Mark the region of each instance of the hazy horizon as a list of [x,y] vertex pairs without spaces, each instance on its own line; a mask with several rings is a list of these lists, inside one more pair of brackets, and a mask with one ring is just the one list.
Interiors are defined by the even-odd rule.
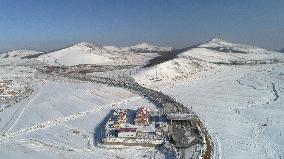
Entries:
[[270,50],[278,50],[284,47],[284,5],[284,1],[265,1],[267,0],[237,1],[189,1],[160,0],[152,1],[148,0],[142,1],[136,1],[126,0],[122,2],[117,0],[87,0],[83,1],[75,0],[64,0],[60,1],[52,0],[48,1],[40,0],[28,0],[24,1],[10,0],[4,0],[0,2],[0,28],[1,32],[0,41],[0,52],[6,51],[22,49],[41,51],[51,50],[65,47],[80,42],[95,42],[99,45],[106,45],[127,46],[143,42],[164,46],[171,46],[177,48],[182,48],[206,41],[214,37],[219,37],[225,40],[237,43],[254,45],[260,47]]

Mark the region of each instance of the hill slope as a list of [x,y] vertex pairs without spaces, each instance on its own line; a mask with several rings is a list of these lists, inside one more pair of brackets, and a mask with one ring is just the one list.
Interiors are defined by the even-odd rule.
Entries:
[[147,53],[134,53],[125,48],[123,49],[119,47],[113,46],[99,46],[93,43],[89,43],[83,42],[70,47],[52,52],[39,56],[38,59],[46,63],[53,65],[62,65],[69,66],[83,64],[88,64],[111,65],[140,65],[145,64],[148,60],[157,56],[156,53],[145,54]]
[[34,51],[28,50],[16,50],[14,51],[9,52],[1,54],[0,53],[0,58],[22,58],[28,56],[34,55],[36,54],[40,54],[41,52]]
[[174,59],[146,68],[141,72],[133,76],[139,83],[147,87],[155,88],[173,97],[193,110],[202,120],[208,130],[214,141],[215,158],[280,158],[284,155],[283,148],[284,143],[283,132],[284,125],[281,113],[283,111],[283,87],[284,83],[283,76],[284,67],[283,62],[284,54],[274,52],[248,45],[236,44],[230,43],[220,39],[213,39],[209,41],[177,55]]
[[111,59],[107,58],[108,51],[95,45],[95,44],[84,43],[80,43],[75,45],[68,48],[63,49],[46,54],[39,57],[39,59],[40,59],[45,62],[54,65],[68,65],[66,66],[81,64],[99,64],[104,63],[111,62]]
[[190,49],[179,54],[173,59],[159,64],[148,68],[133,77],[138,81],[144,81],[140,83],[148,85],[161,85],[171,83],[175,81],[187,81],[193,79],[200,78],[203,76],[203,72],[207,71],[206,75],[214,73],[220,69],[221,69],[225,66],[220,66],[217,64],[230,65],[246,65],[272,63],[279,62],[283,62],[283,54],[275,52],[268,51],[264,49],[253,46],[246,45],[240,44],[236,44],[230,43],[220,39],[213,39],[205,43],[191,48]]
[[150,52],[160,53],[173,50],[173,48],[171,47],[165,47],[154,45],[144,42],[143,43],[137,44],[133,46],[127,47],[122,48],[125,50],[127,50],[132,52],[141,53],[152,53]]

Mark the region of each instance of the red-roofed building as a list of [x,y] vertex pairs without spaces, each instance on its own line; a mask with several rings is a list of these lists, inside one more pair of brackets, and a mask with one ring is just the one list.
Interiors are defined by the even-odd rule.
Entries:
[[150,123],[150,113],[147,109],[143,107],[144,108],[139,108],[136,114],[136,116],[134,120],[135,125],[144,126],[148,126]]

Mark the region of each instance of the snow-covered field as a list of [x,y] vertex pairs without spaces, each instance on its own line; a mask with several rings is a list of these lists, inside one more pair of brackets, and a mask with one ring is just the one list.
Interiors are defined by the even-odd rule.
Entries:
[[[135,157],[142,158],[145,154],[154,158],[155,155],[164,156],[154,149],[148,149],[134,150],[138,153],[130,153],[134,149],[112,150],[98,147],[94,145],[96,141],[96,128],[112,108],[128,108],[137,109],[140,105],[154,109],[152,104],[140,97],[136,96],[131,93],[118,88],[113,88],[87,83],[53,82],[49,81],[39,85],[39,87],[31,97],[25,101],[17,104],[12,108],[4,112],[2,117],[1,130],[6,132],[4,136],[0,138],[1,142],[1,148],[0,152],[2,157],[9,158],[17,158],[20,156],[27,158],[36,158],[40,155],[44,158],[60,158],[64,157],[69,158],[110,158],[127,156],[131,158]],[[10,116],[16,116],[14,118]]]
[[[8,108],[3,110],[0,114],[1,121],[0,126],[1,137],[0,138],[0,150],[1,158],[37,158],[40,156],[42,158],[165,158],[164,154],[153,148],[131,147],[122,149],[118,147],[116,149],[103,147],[96,145],[100,132],[96,129],[104,119],[111,109],[122,108],[136,109],[141,106],[156,109],[153,105],[146,100],[130,92],[120,88],[108,87],[108,86],[85,82],[79,82],[79,81],[53,77],[46,78],[46,76],[35,72],[33,68],[28,65],[24,66],[21,59],[9,59],[1,60],[1,64],[2,78],[14,80],[23,86],[30,85],[33,89],[33,94]],[[24,63],[34,65],[35,61],[26,60]],[[17,74],[24,76],[18,79]]]
[[177,86],[173,88],[164,90],[168,94],[173,96],[193,109],[201,118],[216,140],[219,148],[219,154],[223,158],[281,158],[284,154],[284,138],[282,133],[284,129],[283,111],[284,99],[283,101],[284,89],[284,64],[279,65],[269,65],[250,67],[245,66],[241,67],[233,68],[225,72],[221,72],[208,78]]
[[[241,158],[278,159],[283,158],[284,154],[284,138],[283,133],[284,127],[283,108],[284,102],[283,98],[284,92],[284,65],[282,62],[273,64],[259,64],[253,65],[249,64],[239,65],[218,65],[211,62],[227,62],[231,57],[235,60],[283,59],[284,55],[279,53],[266,51],[266,50],[250,46],[237,44],[232,44],[218,39],[214,39],[198,47],[180,54],[177,58],[147,69],[135,75],[134,78],[140,83],[148,87],[162,90],[165,93],[170,95],[193,110],[202,120],[213,138],[215,145],[215,157],[229,159],[233,158],[237,159]],[[247,52],[241,53],[224,52],[203,47],[222,47]],[[178,78],[185,74],[184,78]],[[198,63],[193,65],[194,62]]]

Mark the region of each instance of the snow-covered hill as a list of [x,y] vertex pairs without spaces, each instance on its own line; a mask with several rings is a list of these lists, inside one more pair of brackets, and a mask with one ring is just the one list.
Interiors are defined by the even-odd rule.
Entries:
[[42,52],[33,51],[29,50],[16,50],[14,51],[9,52],[1,54],[0,53],[0,58],[22,58],[28,56],[38,54]]
[[221,39],[217,39],[215,38],[203,44],[199,45],[184,52],[180,54],[174,59],[148,68],[133,77],[138,81],[143,81],[143,84],[150,85],[162,85],[166,83],[173,83],[173,81],[187,81],[192,79],[196,79],[200,78],[204,76],[202,72],[206,72],[207,71],[206,75],[214,73],[223,66],[217,67],[217,64],[234,65],[244,65],[261,64],[279,62],[284,62],[284,55],[280,53],[276,52],[268,51],[264,49],[253,46],[246,45],[240,44],[235,44],[227,42]]
[[137,44],[133,46],[123,48],[124,50],[133,51],[131,52],[146,53],[153,52],[158,53],[168,51],[170,51],[174,49],[171,47],[165,47],[154,45],[144,42],[143,43]]
[[283,56],[277,52],[274,52],[253,46],[241,44],[235,44],[225,41],[221,39],[214,38],[206,43],[199,45],[197,48],[184,53],[183,55],[186,56],[191,56],[205,61],[212,62],[228,63],[238,61],[259,60],[264,60],[274,58],[282,58]]
[[138,54],[127,51],[123,51],[121,48],[114,46],[99,46],[94,43],[89,43],[83,42],[73,46],[63,49],[48,53],[41,56],[38,59],[46,63],[53,65],[62,65],[69,66],[83,64],[89,64],[112,65],[130,65],[134,64],[139,65],[143,64],[153,57],[158,56],[155,54],[148,54],[138,53]]
[[283,110],[283,78],[284,54],[270,51],[252,46],[239,44],[235,44],[219,39],[212,39],[212,40],[179,54],[175,59],[147,68],[133,76],[140,84],[150,88],[155,88],[173,97],[190,108],[197,113],[209,131],[214,141],[215,158],[259,158],[264,159],[271,158],[280,158],[284,154],[283,150],[284,140],[282,131],[284,127],[282,114]]
[[86,64],[100,64],[109,62],[113,62],[112,61],[109,57],[108,59],[109,53],[106,49],[105,49],[98,46],[92,43],[80,43],[73,46],[63,49],[56,51],[43,55],[38,58],[44,62],[48,63],[52,65],[66,65],[71,66],[69,65]]
[[120,52],[123,50],[119,47],[115,46],[103,46],[103,48],[111,52]]

